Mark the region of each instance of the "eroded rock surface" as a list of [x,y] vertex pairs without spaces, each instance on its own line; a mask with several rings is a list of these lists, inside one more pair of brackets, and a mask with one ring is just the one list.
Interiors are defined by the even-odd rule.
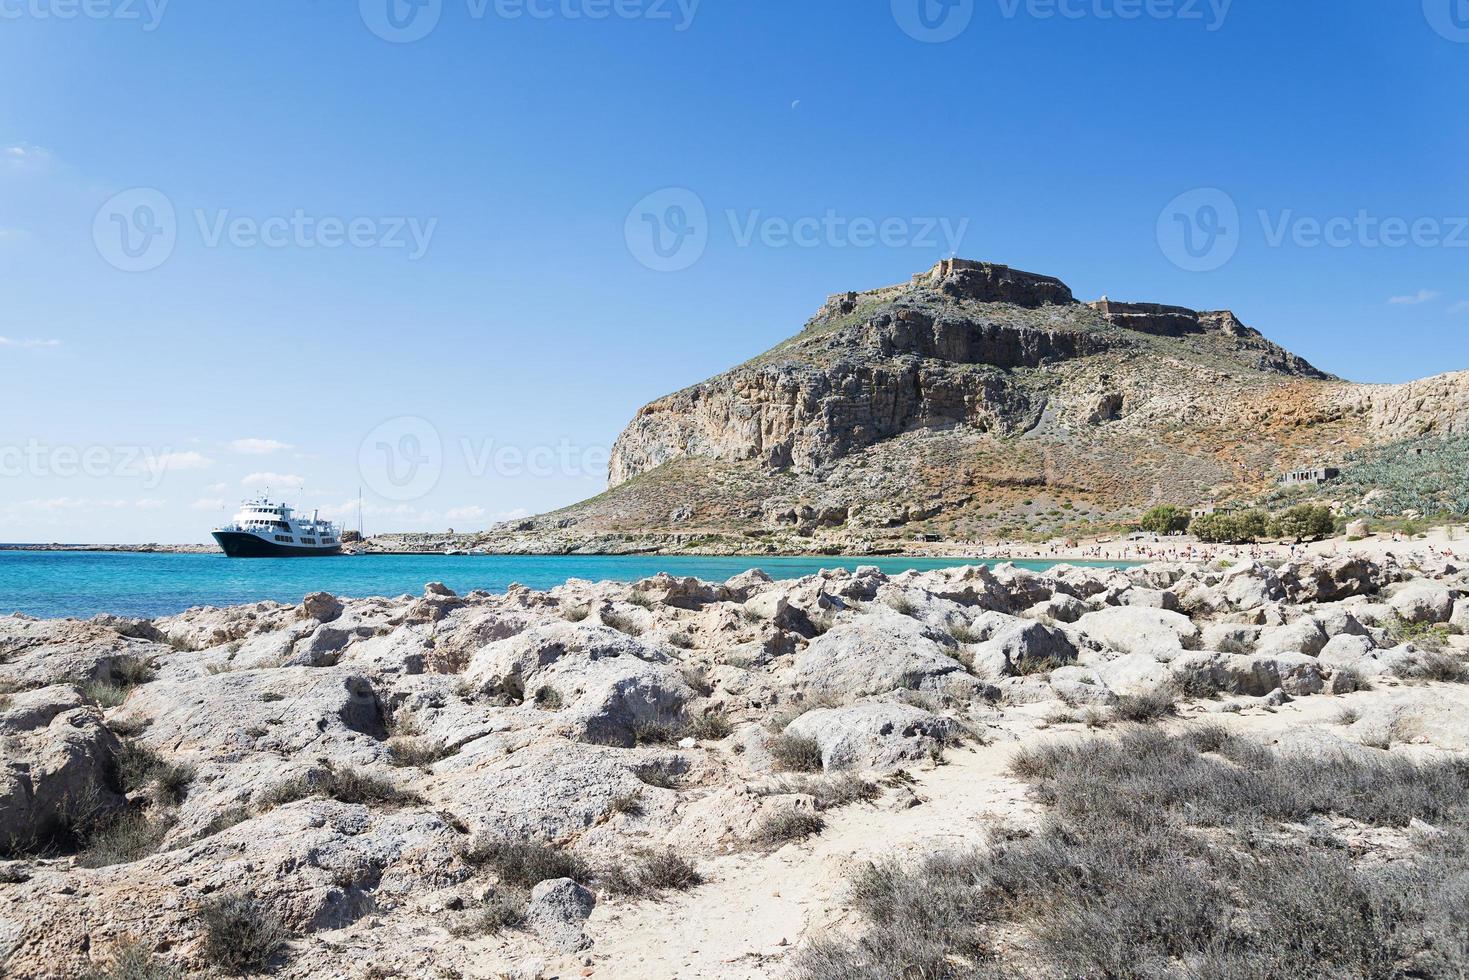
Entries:
[[[870,567],[779,582],[752,572],[720,584],[661,575],[633,585],[575,582],[550,591],[458,594],[433,584],[421,596],[348,600],[318,592],[296,606],[273,603],[194,611],[151,622],[104,617],[86,622],[0,618],[0,842],[0,950],[8,976],[78,976],[133,941],[189,974],[210,969],[201,910],[215,896],[244,893],[290,937],[272,966],[280,976],[342,976],[341,942],[374,948],[376,965],[414,976],[443,967],[470,976],[579,972],[589,960],[598,976],[636,976],[636,963],[601,963],[599,940],[658,889],[637,882],[644,862],[677,853],[694,869],[727,855],[762,852],[772,819],[819,815],[821,806],[922,807],[922,780],[961,746],[996,754],[1040,725],[1084,718],[1094,725],[1136,716],[1151,698],[1196,703],[1221,714],[1275,711],[1297,699],[1345,697],[1370,687],[1382,699],[1343,728],[1367,750],[1420,737],[1455,752],[1469,744],[1464,710],[1432,699],[1430,685],[1461,679],[1469,573],[1343,558],[1294,564],[1160,565],[1130,569],[977,567],[887,576]],[[485,842],[528,843],[575,861],[546,865],[543,880],[519,880]],[[872,785],[838,803],[814,780],[849,775]],[[691,887],[699,877],[670,864],[658,888]],[[800,861],[800,836],[778,853]]]

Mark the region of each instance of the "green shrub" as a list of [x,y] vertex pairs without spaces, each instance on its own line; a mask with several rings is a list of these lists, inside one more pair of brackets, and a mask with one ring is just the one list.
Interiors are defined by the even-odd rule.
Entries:
[[1244,544],[1252,543],[1267,535],[1269,530],[1269,518],[1263,511],[1252,510],[1240,512],[1208,514],[1192,519],[1188,531],[1206,543],[1221,543]]
[[1164,535],[1180,533],[1188,529],[1190,522],[1189,512],[1173,505],[1160,505],[1149,510],[1141,517],[1140,526],[1144,531]]
[[1276,536],[1297,541],[1315,540],[1331,536],[1335,531],[1335,518],[1330,507],[1322,505],[1301,504],[1290,508],[1276,517],[1273,522],[1273,531]]

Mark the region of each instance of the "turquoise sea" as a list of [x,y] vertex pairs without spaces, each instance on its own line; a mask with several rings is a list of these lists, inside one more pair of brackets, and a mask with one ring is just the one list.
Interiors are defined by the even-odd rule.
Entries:
[[[0,550],[0,616],[13,610],[42,618],[87,617],[100,613],[152,618],[203,605],[234,605],[270,599],[294,604],[310,592],[323,591],[353,597],[419,594],[427,582],[439,581],[462,593],[477,589],[504,591],[512,582],[543,590],[573,579],[635,581],[660,572],[720,581],[757,566],[776,578],[795,578],[827,568],[875,565],[890,573],[980,563],[964,559],[797,557],[524,556],[460,556],[406,555],[287,559],[233,560],[215,554],[159,554],[112,552],[33,552]],[[1054,562],[1016,562],[1040,570]]]

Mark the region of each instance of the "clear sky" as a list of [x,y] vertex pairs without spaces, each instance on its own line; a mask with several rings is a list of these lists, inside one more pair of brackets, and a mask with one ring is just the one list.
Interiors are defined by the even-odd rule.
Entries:
[[1326,369],[1357,380],[1398,381],[1469,366],[1469,0],[497,0],[0,0],[0,541],[197,541],[248,492],[265,489],[343,518],[364,486],[367,530],[466,528],[566,504],[601,490],[608,446],[642,403],[736,364],[794,333],[829,293],[896,282],[954,252],[1062,277],[1078,294],[1233,309],[1247,322]]

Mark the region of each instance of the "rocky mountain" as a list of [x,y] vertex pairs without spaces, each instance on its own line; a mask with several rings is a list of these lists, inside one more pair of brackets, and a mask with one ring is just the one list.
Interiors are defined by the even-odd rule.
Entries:
[[1289,469],[1327,463],[1361,446],[1469,430],[1469,375],[1448,375],[1400,386],[1351,384],[1327,374],[1246,326],[1233,313],[1108,300],[1083,304],[1061,280],[979,261],[947,260],[899,285],[832,295],[798,335],[724,374],[652,402],[639,412],[613,447],[608,493],[570,508],[497,530],[495,546],[519,550],[610,550],[639,549],[875,551],[933,535],[947,540],[1073,534],[1118,525],[1155,503],[1194,504],[1257,496]]

